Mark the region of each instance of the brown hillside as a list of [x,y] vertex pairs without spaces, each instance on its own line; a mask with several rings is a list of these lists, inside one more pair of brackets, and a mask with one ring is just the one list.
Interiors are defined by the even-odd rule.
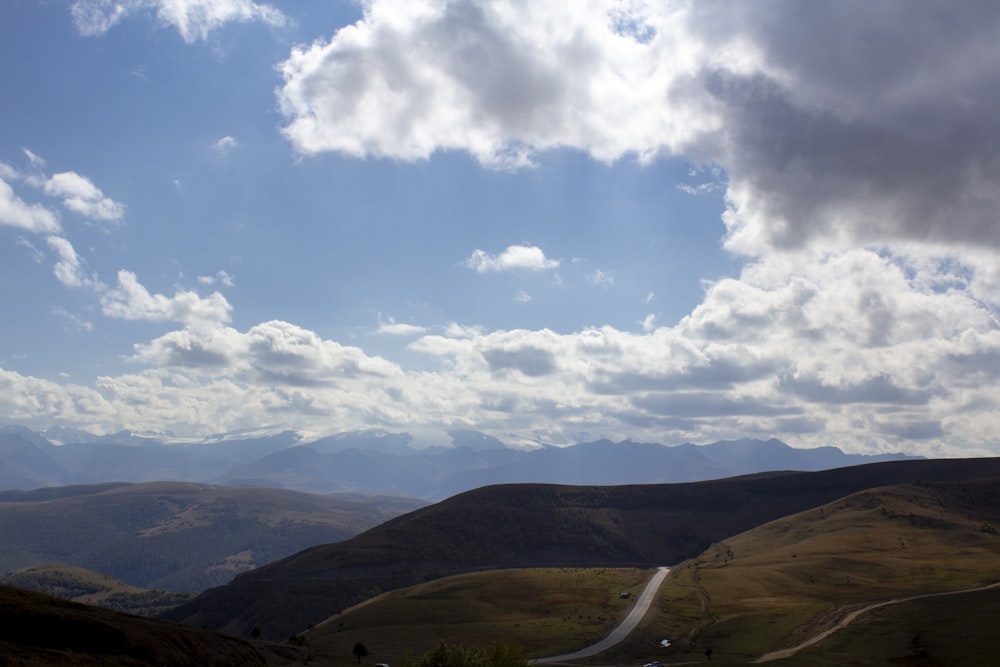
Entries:
[[546,485],[501,485],[471,491],[395,519],[344,542],[316,547],[239,576],[227,586],[216,588],[166,614],[167,618],[245,636],[257,625],[268,638],[286,638],[340,610],[384,591],[461,572],[498,568],[533,566],[651,566],[673,564],[698,555],[713,543],[771,520],[818,506],[867,488],[919,480],[966,480],[1000,475],[1000,459],[977,459],[886,462],[820,472],[731,479],[686,484],[604,487],[577,487]]

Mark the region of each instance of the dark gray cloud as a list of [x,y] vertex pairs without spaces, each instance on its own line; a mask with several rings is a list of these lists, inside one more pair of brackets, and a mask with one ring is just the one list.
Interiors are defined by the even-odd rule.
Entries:
[[538,377],[552,374],[556,369],[556,362],[554,354],[549,350],[528,346],[515,349],[502,349],[498,348],[485,350],[481,353],[489,365],[491,371],[516,370],[530,377]]
[[910,440],[927,440],[940,438],[946,434],[940,421],[932,420],[930,421],[915,421],[896,424],[879,424],[878,429],[880,433]]
[[703,389],[722,390],[731,388],[735,385],[774,375],[778,367],[773,360],[760,360],[750,358],[743,362],[726,359],[713,360],[708,364],[700,366],[692,366],[676,373],[668,374],[644,373],[639,371],[604,374],[589,385],[589,389],[595,393],[609,395],[647,391],[673,391],[683,389]]
[[721,46],[738,38],[749,41],[764,66],[749,72],[707,67],[700,75],[703,88],[712,96],[724,121],[717,135],[703,137],[702,151],[727,170],[737,220],[732,230],[779,247],[798,247],[817,237],[841,237],[861,242],[926,241],[945,243],[1000,245],[1000,230],[994,223],[1000,200],[995,184],[1000,177],[1000,5],[989,2],[946,3],[898,0],[809,4],[784,0],[764,3],[696,2],[689,19],[692,32]]
[[776,416],[801,414],[802,408],[794,406],[782,406],[771,401],[753,398],[731,398],[721,394],[704,392],[683,392],[679,393],[649,394],[633,398],[631,402],[635,406],[656,415],[686,418],[705,417],[756,416]]
[[891,377],[885,374],[880,374],[859,382],[834,385],[825,384],[820,380],[813,378],[796,378],[790,374],[783,374],[778,383],[780,389],[809,402],[833,404],[850,404],[855,403],[909,405],[924,405],[935,395],[935,391],[927,389],[915,389],[901,387],[894,383]]

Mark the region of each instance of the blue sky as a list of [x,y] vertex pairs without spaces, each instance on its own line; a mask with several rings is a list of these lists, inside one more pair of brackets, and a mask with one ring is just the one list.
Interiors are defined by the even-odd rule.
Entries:
[[800,3],[598,1],[576,3],[455,1],[255,2],[248,0],[54,0],[0,5],[0,81],[6,99],[0,114],[0,299],[0,423],[173,433],[186,439],[247,430],[298,429],[311,436],[368,427],[412,432],[420,442],[447,442],[447,429],[474,428],[514,443],[564,443],[606,437],[673,443],[774,435],[794,445],[941,455],[996,454],[1000,363],[998,233],[998,14],[992,7],[960,2],[952,11],[901,2],[803,7]]

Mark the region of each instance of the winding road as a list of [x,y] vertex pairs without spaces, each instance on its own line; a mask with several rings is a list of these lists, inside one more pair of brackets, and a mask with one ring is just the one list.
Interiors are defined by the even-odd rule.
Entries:
[[610,634],[600,641],[592,645],[574,652],[565,654],[532,660],[532,664],[542,664],[566,662],[593,656],[610,648],[624,640],[635,628],[645,615],[670,570],[668,567],[659,567],[644,589],[634,605],[625,618]]

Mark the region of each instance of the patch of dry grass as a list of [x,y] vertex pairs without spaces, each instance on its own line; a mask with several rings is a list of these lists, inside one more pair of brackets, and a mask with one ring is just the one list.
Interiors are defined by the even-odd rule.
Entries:
[[[406,656],[415,657],[443,642],[486,648],[498,639],[521,646],[529,657],[556,654],[583,647],[607,634],[620,621],[652,573],[644,570],[605,568],[534,568],[499,570],[454,576],[384,594],[334,616],[303,635],[311,649],[334,665],[356,663],[351,650],[357,642],[364,643],[370,654],[369,662],[399,663]],[[620,592],[631,592],[631,599],[621,599]]]

